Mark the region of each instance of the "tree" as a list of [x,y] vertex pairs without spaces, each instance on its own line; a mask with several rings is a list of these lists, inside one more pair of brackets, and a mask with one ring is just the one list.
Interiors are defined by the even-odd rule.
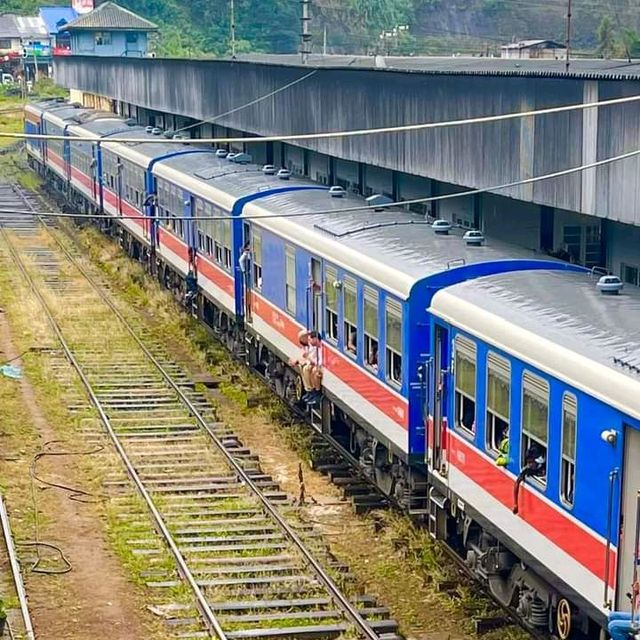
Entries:
[[640,57],[640,35],[635,31],[631,29],[625,29],[622,36],[622,40],[624,45],[625,50],[625,54],[632,58]]
[[614,52],[615,44],[615,34],[613,22],[609,16],[605,15],[602,19],[597,29],[598,49],[598,54],[605,58],[610,58]]

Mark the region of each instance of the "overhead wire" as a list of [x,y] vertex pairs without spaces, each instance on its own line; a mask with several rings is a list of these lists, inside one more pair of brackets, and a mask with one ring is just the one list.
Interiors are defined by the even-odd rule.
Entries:
[[261,102],[302,82],[318,73],[322,69],[315,69],[301,77],[278,88],[247,103],[213,116],[211,116],[199,121],[181,128],[174,130],[176,134],[205,124],[214,122],[222,118],[245,109]]
[[[360,206],[290,213],[279,213],[259,215],[244,215],[240,217],[245,220],[262,220],[272,218],[295,218],[313,215],[333,215],[375,210],[433,202],[504,190],[510,188],[562,177],[640,156],[640,148],[612,157],[538,176],[531,177],[496,185],[453,193],[372,205],[364,204]],[[0,214],[16,214],[30,216],[61,218],[108,219],[141,220],[145,221],[154,220],[191,220],[200,221],[223,220],[229,219],[229,215],[219,216],[120,216],[109,214],[95,214],[52,212],[36,212],[22,209],[0,208]]]
[[453,120],[348,130],[266,136],[253,138],[237,137],[186,139],[170,139],[153,137],[145,138],[122,138],[114,137],[103,140],[95,136],[69,136],[45,134],[29,134],[22,132],[12,132],[0,131],[0,137],[30,140],[53,140],[100,143],[103,147],[115,144],[170,143],[177,144],[205,144],[256,143],[313,140],[333,138],[344,138],[395,133],[403,133],[452,127],[508,121],[526,117],[534,117],[609,106],[633,103],[640,101],[640,95],[635,95],[592,102],[574,104],[527,111],[457,119]]

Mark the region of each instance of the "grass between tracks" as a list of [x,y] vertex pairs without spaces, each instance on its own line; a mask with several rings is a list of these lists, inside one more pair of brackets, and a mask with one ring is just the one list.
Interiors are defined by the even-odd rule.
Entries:
[[[438,591],[438,584],[457,578],[440,549],[423,529],[416,528],[404,517],[389,512],[352,519],[358,523],[331,540],[331,548],[350,568],[367,591],[380,598],[402,625],[402,631],[412,636],[436,633],[451,637],[473,637],[470,620],[475,616],[498,615],[493,604],[474,587],[463,582],[456,588],[445,593]],[[219,406],[220,417],[231,423],[249,419],[259,428],[277,430],[277,439],[283,448],[307,461],[310,457],[311,430],[295,421],[285,406],[267,392],[263,384],[242,366],[231,360],[226,350],[212,338],[209,332],[181,310],[172,296],[147,275],[142,267],[125,256],[115,241],[108,239],[92,226],[79,227],[68,228],[96,266],[111,280],[121,299],[136,308],[145,317],[159,339],[163,340],[180,361],[180,353],[192,362],[192,369],[206,370],[220,380],[220,390],[225,399]],[[529,636],[516,627],[506,627],[484,635],[488,640],[519,640]],[[254,408],[247,408],[247,397],[256,397],[260,400]]]
[[[92,494],[95,504],[84,506],[83,510],[93,510],[95,521],[93,525],[103,530],[113,552],[118,556],[132,585],[131,593],[140,612],[146,637],[160,640],[172,636],[163,624],[143,609],[145,604],[162,604],[168,601],[190,602],[181,588],[151,594],[146,586],[142,571],[154,570],[171,576],[174,563],[163,547],[152,560],[134,553],[130,540],[157,537],[141,499],[129,490],[105,500],[104,481],[115,476],[127,481],[118,458],[100,434],[102,427],[93,410],[87,406],[84,389],[74,372],[64,359],[40,306],[23,279],[13,266],[0,237],[0,298],[5,316],[11,329],[13,346],[20,354],[24,377],[33,391],[33,398],[26,398],[19,392],[19,382],[0,376],[0,444],[4,463],[0,465],[0,486],[7,497],[15,539],[20,542],[34,540],[36,507],[40,528],[40,539],[57,544],[73,558],[73,549],[66,548],[58,510],[60,495],[35,482],[36,505],[32,502],[29,469],[34,457],[48,441],[56,440],[56,448],[71,451],[94,450],[97,444],[105,449],[98,454],[69,457],[73,485]],[[50,606],[77,622],[80,615],[65,582],[59,579],[29,574],[26,570],[27,591],[36,590],[38,603],[55,603]],[[60,482],[60,478],[44,458],[38,465],[38,474],[51,481]],[[36,405],[47,428],[34,423],[33,412],[26,405],[31,402]],[[28,550],[18,547],[25,568],[35,556]],[[57,557],[45,558],[44,567],[61,568]],[[76,524],[65,522],[62,527]],[[123,510],[130,515],[122,517]]]

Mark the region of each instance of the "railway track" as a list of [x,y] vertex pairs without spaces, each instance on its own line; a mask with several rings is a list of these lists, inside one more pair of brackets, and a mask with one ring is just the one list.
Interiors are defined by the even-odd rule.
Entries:
[[[50,229],[36,219],[2,214],[0,232],[13,260],[37,298],[65,356],[80,379],[91,404],[150,515],[157,535],[129,541],[137,554],[154,557],[160,545],[173,556],[174,570],[149,571],[148,588],[167,592],[168,599],[177,587],[188,591],[190,604],[167,603],[173,614],[172,627],[179,638],[217,637],[221,640],[271,638],[331,638],[344,635],[373,639],[391,640],[397,637],[397,624],[374,599],[360,594],[347,568],[336,561],[315,529],[301,521],[273,479],[262,471],[258,458],[247,451],[232,430],[217,421],[214,409],[187,374],[164,351],[162,343],[147,333],[139,321],[126,318],[113,301],[106,284],[92,277]],[[0,201],[5,207],[36,209],[34,197],[8,185],[0,185]],[[116,492],[122,481],[114,480],[110,489]]]
[[[10,525],[9,517],[3,497],[0,494],[0,535],[2,542],[0,553],[0,588],[6,615],[6,622],[0,625],[0,637],[15,640],[35,640],[35,636],[29,610],[17,553]],[[9,606],[9,594],[16,603],[16,606]],[[10,586],[7,586],[7,574],[10,574]]]

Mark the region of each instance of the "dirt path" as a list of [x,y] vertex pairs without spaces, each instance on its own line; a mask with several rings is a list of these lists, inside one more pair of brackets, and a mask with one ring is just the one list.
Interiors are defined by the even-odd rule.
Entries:
[[[69,573],[53,576],[26,572],[25,579],[31,613],[37,636],[40,640],[59,640],[63,639],[88,640],[105,637],[115,640],[127,640],[146,637],[140,618],[141,605],[134,588],[127,582],[117,559],[107,548],[99,505],[70,501],[66,492],[54,489],[37,490],[37,498],[42,522],[40,539],[60,545],[73,568]],[[27,377],[15,382],[18,399],[26,409],[26,415],[41,445],[57,438],[56,431],[46,419],[37,403],[35,391]],[[38,476],[67,485],[82,487],[82,480],[75,471],[70,457],[45,457],[38,465]],[[6,360],[19,355],[12,340],[11,330],[4,314],[0,312],[0,360]],[[7,487],[7,500],[9,508],[23,514],[29,507],[12,498],[12,486]],[[30,455],[22,448],[22,443],[10,442],[5,437],[0,440],[2,450],[20,448],[20,455]],[[83,448],[80,442],[75,448]],[[3,476],[8,477],[6,467]],[[2,465],[11,464],[5,460]],[[26,497],[23,490],[22,501]]]

